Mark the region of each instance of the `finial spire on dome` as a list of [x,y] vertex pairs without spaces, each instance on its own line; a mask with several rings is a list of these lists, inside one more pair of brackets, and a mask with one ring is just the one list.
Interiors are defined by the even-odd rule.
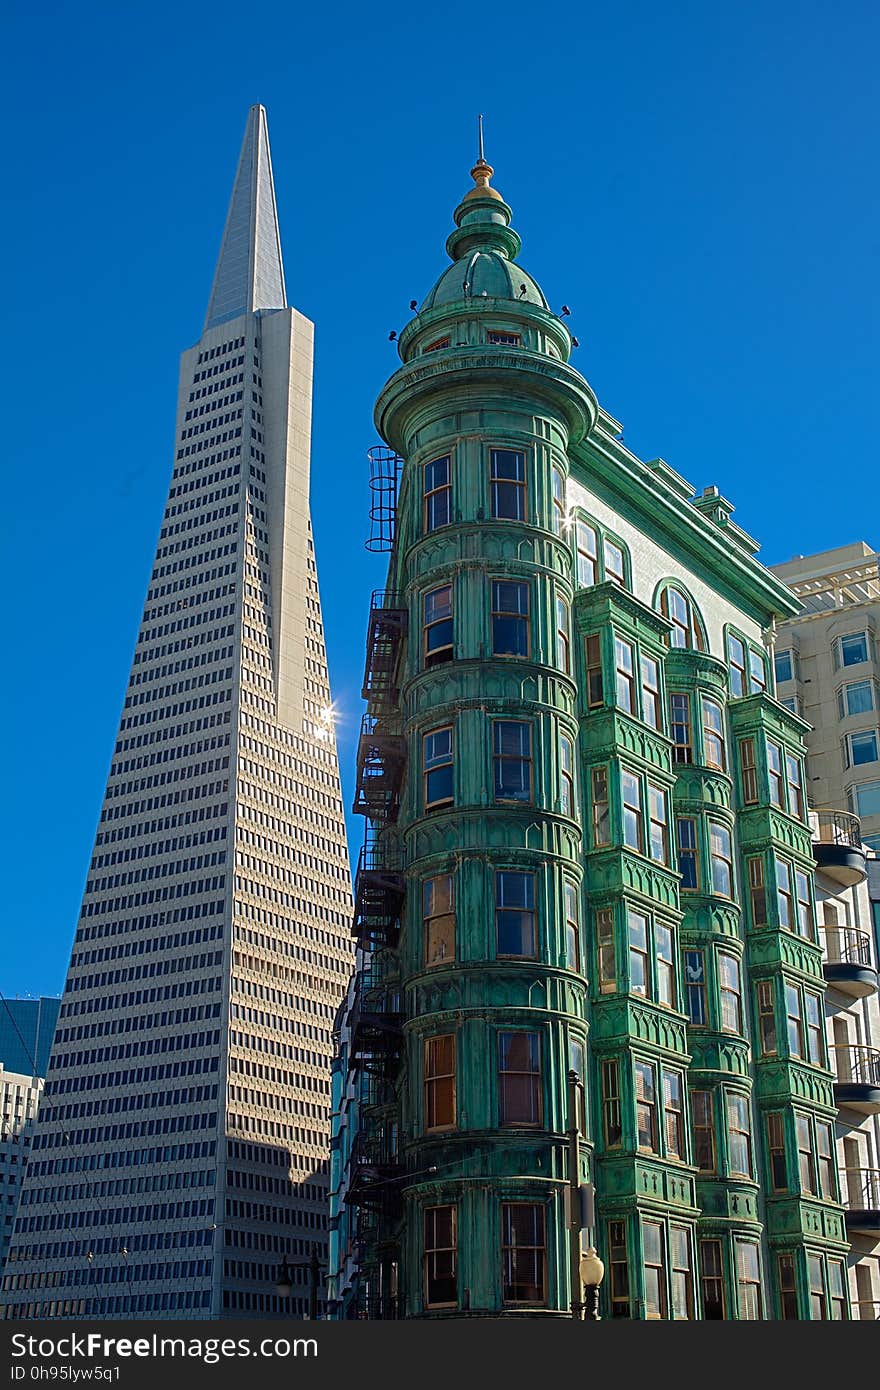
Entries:
[[494,172],[493,167],[485,160],[484,149],[483,117],[481,113],[478,117],[478,158],[477,162],[470,172],[476,186],[465,195],[465,200],[480,197],[488,197],[503,201],[500,193],[489,185],[489,181]]

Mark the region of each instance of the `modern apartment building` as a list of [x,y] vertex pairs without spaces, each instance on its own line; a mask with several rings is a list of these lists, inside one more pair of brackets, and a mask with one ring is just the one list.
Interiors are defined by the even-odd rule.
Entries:
[[9,1070],[0,1061],[0,1270],[2,1270],[11,1234],[30,1147],[44,1079],[36,1075]]
[[799,557],[773,567],[775,573],[794,590],[802,604],[802,612],[780,626],[776,646],[776,676],[780,701],[804,717],[812,727],[807,736],[810,801],[814,806],[848,810],[860,819],[863,842],[880,854],[880,576],[877,553],[863,541],[811,556]]
[[45,1077],[61,1001],[58,997],[42,996],[38,998],[19,998],[3,999],[0,1003],[0,1063],[10,1072]]
[[248,122],[202,337],[182,356],[173,472],[74,942],[45,1089],[3,1282],[6,1318],[304,1316],[308,1307],[307,1271],[297,1268],[290,1298],[277,1292],[278,1264],[326,1247],[332,1024],[352,966],[350,876],[308,499],[313,325],[287,304],[265,111],[254,106]]
[[[380,393],[374,420],[399,479],[387,582],[370,607],[356,804],[368,827],[354,890],[359,972],[337,1021],[330,1297],[334,1317],[569,1317],[581,1306],[580,1253],[595,1244],[604,1263],[601,1316],[642,1319],[848,1318],[877,1271],[858,1274],[852,1243],[878,1215],[873,1192],[860,1216],[841,1186],[845,1135],[877,1097],[847,1094],[829,1056],[825,985],[833,1018],[876,1008],[876,958],[857,963],[859,999],[852,992],[849,938],[817,931],[816,896],[850,928],[863,930],[865,854],[857,844],[826,846],[808,807],[803,755],[808,723],[774,696],[772,635],[799,611],[796,596],[762,564],[717,487],[698,492],[662,460],[637,459],[571,359],[577,342],[518,259],[521,243],[482,154],[446,245],[449,264],[398,337],[401,365]],[[839,1144],[834,1127],[844,1098],[850,1109]]]

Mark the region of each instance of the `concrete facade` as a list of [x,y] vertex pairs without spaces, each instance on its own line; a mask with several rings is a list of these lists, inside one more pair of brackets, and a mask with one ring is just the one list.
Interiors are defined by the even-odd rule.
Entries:
[[313,326],[286,302],[265,110],[250,111],[204,333],[182,357],[173,473],[69,968],[46,1086],[3,1284],[5,1317],[174,1318],[304,1316],[308,1305],[306,1270],[295,1268],[290,1298],[276,1293],[279,1264],[326,1248],[332,1022],[352,970],[350,877],[308,496]]
[[880,854],[880,578],[877,552],[863,541],[810,556],[800,557],[773,567],[775,573],[796,592],[803,606],[802,612],[780,626],[776,646],[776,672],[779,698],[812,725],[807,737],[810,803],[815,807],[849,811],[859,817],[863,840]]
[[44,1079],[30,1073],[20,1073],[9,1069],[0,1061],[0,1270],[3,1269],[31,1144]]

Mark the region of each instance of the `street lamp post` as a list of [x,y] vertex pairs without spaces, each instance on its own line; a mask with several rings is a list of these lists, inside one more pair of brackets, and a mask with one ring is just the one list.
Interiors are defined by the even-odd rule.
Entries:
[[318,1320],[318,1290],[320,1275],[320,1264],[317,1245],[313,1244],[310,1257],[305,1261],[289,1262],[285,1255],[280,1268],[276,1284],[276,1290],[280,1298],[287,1298],[291,1296],[293,1281],[293,1270],[306,1267],[309,1271],[309,1320]]
[[605,1266],[592,1246],[582,1253],[579,1262],[579,1276],[584,1298],[582,1306],[584,1311],[583,1315],[586,1320],[601,1320],[599,1310],[599,1289],[605,1273]]

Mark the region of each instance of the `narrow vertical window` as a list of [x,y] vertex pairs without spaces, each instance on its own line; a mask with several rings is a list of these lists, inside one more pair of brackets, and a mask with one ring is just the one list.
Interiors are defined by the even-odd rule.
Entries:
[[795,887],[797,907],[797,922],[799,934],[811,941],[815,940],[815,925],[809,876],[799,870],[795,870]]
[[646,1317],[650,1320],[664,1320],[667,1315],[667,1299],[664,1248],[664,1231],[661,1223],[644,1219],[642,1224],[643,1240]]
[[630,910],[627,914],[629,941],[630,992],[648,997],[648,920],[644,915]]
[[621,776],[623,813],[624,844],[640,853],[643,848],[643,835],[641,793],[640,780],[634,775],[623,769]]
[[610,815],[608,789],[608,767],[592,768],[591,777],[591,811],[594,849],[611,844],[610,827]]
[[739,960],[735,956],[725,953],[719,953],[719,977],[722,1030],[742,1034],[742,1016]]
[[742,797],[744,806],[757,804],[759,799],[757,774],[756,747],[754,738],[746,738],[739,741]]
[[569,1060],[570,1070],[574,1072],[581,1084],[577,1095],[578,1123],[579,1132],[586,1138],[588,1131],[587,1119],[586,1074],[586,1053],[584,1043],[579,1040],[572,1038],[569,1044]]
[[655,928],[656,986],[656,999],[658,1003],[673,1009],[676,1005],[675,992],[675,977],[673,959],[673,938],[672,929],[657,921]]
[[453,598],[451,585],[445,585],[427,592],[424,596],[423,606],[424,612],[423,630],[424,638],[423,646],[425,667],[429,667],[451,660],[453,655]]
[[621,547],[606,536],[603,543],[603,550],[605,574],[606,581],[612,581],[618,583],[621,587],[625,587],[625,564],[624,553]]
[[824,1029],[824,1014],[820,997],[812,992],[804,990],[804,1014],[807,1049],[807,1060],[812,1064],[818,1066],[824,1065],[824,1049],[823,1045]]
[[424,1294],[426,1307],[455,1307],[457,1303],[457,1231],[456,1208],[452,1205],[425,1208],[424,1214]]
[[693,1315],[693,1284],[690,1234],[687,1228],[673,1224],[670,1228],[670,1271],[673,1320],[691,1319]]
[[747,863],[751,914],[753,927],[766,926],[768,919],[764,861],[762,855],[748,858]]
[[585,644],[587,704],[589,709],[600,707],[604,704],[604,691],[600,636],[596,633],[586,637]]
[[787,1167],[784,1114],[780,1111],[767,1113],[766,1119],[768,1160],[772,1191],[777,1192],[788,1191],[789,1185]]
[[694,1161],[700,1172],[716,1172],[716,1161],[713,1104],[712,1092],[707,1090],[696,1090],[691,1092],[691,1103],[694,1151]]
[[557,645],[558,663],[562,672],[571,673],[571,661],[569,627],[569,610],[567,602],[561,598],[556,599]]
[[501,1203],[502,1245],[502,1294],[505,1305],[518,1304],[543,1305],[546,1301],[545,1211],[543,1205],[536,1203]]
[[816,1120],[816,1147],[819,1196],[825,1200],[837,1201],[836,1169],[833,1127],[825,1121]]
[[703,1312],[705,1320],[723,1320],[725,1315],[723,1253],[721,1240],[715,1239],[702,1239],[700,1243],[700,1265]]
[[674,1157],[682,1160],[686,1157],[685,1150],[683,1100],[683,1081],[680,1073],[663,1069],[662,1076],[666,1157]]
[[775,863],[776,868],[778,915],[780,926],[791,930],[794,924],[793,907],[793,898],[791,878],[791,869],[786,861],[776,858]]
[[759,1251],[756,1243],[737,1238],[735,1242],[739,1318],[746,1320],[761,1320],[762,1316]]
[[726,766],[722,707],[716,702],[704,697],[702,701],[703,723],[704,757],[707,766],[724,771]]
[[562,814],[573,817],[575,813],[574,784],[573,772],[574,752],[572,741],[566,735],[561,735],[559,744],[560,754],[560,778],[561,808]]
[[788,1044],[789,1055],[796,1058],[804,1058],[804,1044],[803,1027],[800,1004],[800,996],[798,987],[786,983],[785,992]]
[[454,875],[445,874],[426,879],[423,884],[423,924],[424,958],[426,966],[434,966],[453,960],[455,955]]
[[788,794],[788,809],[790,814],[800,820],[804,820],[804,813],[802,775],[800,759],[794,755],[786,754],[786,775]]
[[807,1252],[811,1320],[825,1320],[827,1315],[826,1310],[826,1299],[821,1256]]
[[520,521],[526,520],[525,456],[522,452],[503,449],[492,449],[490,459],[490,488],[491,514],[493,518]]
[[649,844],[650,856],[661,863],[669,864],[668,814],[666,793],[648,783],[649,822]]
[[423,487],[424,495],[424,528],[426,532],[431,532],[451,522],[451,484],[450,457],[446,456],[428,463],[424,467]]
[[608,1221],[608,1240],[611,1317],[630,1318],[629,1266],[626,1233],[626,1223],[622,1221]]
[[497,951],[499,956],[534,958],[536,954],[536,932],[534,874],[502,870],[496,872],[496,919]]
[[598,565],[597,534],[595,528],[583,521],[577,521],[576,528],[577,567],[579,587],[591,587],[596,584],[598,575]]
[[529,584],[524,581],[493,580],[491,590],[492,607],[491,618],[492,651],[494,656],[528,658],[530,651],[529,610]]
[[635,713],[633,649],[632,645],[619,637],[615,637],[616,687],[616,702],[618,707],[629,713]]
[[451,1129],[455,1127],[455,1035],[450,1034],[426,1038],[424,1042],[424,1082],[425,1130]]
[[732,882],[733,876],[730,830],[716,822],[710,822],[710,836],[711,870],[713,892],[728,897],[732,897]]
[[670,730],[673,743],[673,761],[677,763],[689,763],[693,761],[689,696],[684,693],[671,693],[670,698]]
[[617,1059],[602,1059],[601,1068],[602,1093],[603,1136],[606,1149],[619,1147],[622,1142],[622,1131],[619,1066]]
[[767,675],[764,654],[751,647],[749,653],[749,669],[751,693],[765,692],[767,685]]
[[552,495],[553,517],[553,528],[556,534],[560,536],[563,534],[566,514],[565,493],[565,480],[561,469],[554,465],[552,472]]
[[658,1152],[657,1141],[657,1114],[655,1080],[655,1074],[652,1065],[636,1061],[634,1068],[635,1078],[637,1137],[639,1148],[654,1153]]
[[641,656],[642,712],[642,717],[645,723],[655,729],[661,729],[660,679],[658,662],[646,655]]
[[829,1291],[829,1315],[831,1320],[846,1320],[848,1303],[845,1267],[842,1261],[828,1257],[827,1262],[828,1287]]
[[769,792],[771,804],[781,808],[784,806],[782,769],[781,771],[781,750],[775,743],[767,741],[767,753]]
[[565,882],[566,940],[566,959],[568,968],[574,971],[580,971],[580,936],[579,925],[578,892],[577,886],[569,881]]
[[698,1026],[706,1026],[706,1008],[704,954],[702,949],[687,949],[684,954],[684,961],[687,1009],[691,1024]]
[[751,1134],[748,1097],[737,1093],[728,1093],[727,1100],[728,1128],[728,1156],[730,1173],[752,1178]]
[[424,735],[423,748],[424,801],[426,809],[452,804],[453,799],[453,732],[450,725]]
[[677,849],[678,869],[682,879],[680,887],[687,890],[699,890],[699,863],[697,837],[697,824],[695,819],[690,816],[676,819]]
[[599,987],[602,994],[616,991],[616,959],[613,908],[597,910],[596,917],[596,927]]
[[768,1056],[777,1054],[777,1037],[775,1013],[773,981],[769,980],[761,980],[756,983],[756,1003],[757,1007],[759,1039],[762,1056]]
[[742,697],[746,692],[746,653],[744,645],[741,640],[731,634],[728,639],[729,676],[730,694],[732,698]]
[[494,720],[493,727],[494,793],[496,801],[530,802],[532,798],[531,727],[529,722]]
[[795,1320],[799,1319],[795,1261],[793,1253],[782,1253],[777,1256],[777,1265],[780,1306],[783,1320]]
[[538,1034],[531,1032],[501,1032],[499,1036],[499,1119],[501,1125],[528,1126],[540,1126],[542,1113],[540,1055],[540,1040]]
[[815,1162],[813,1151],[811,1128],[809,1117],[805,1115],[797,1114],[795,1118],[797,1139],[798,1157],[798,1167],[801,1193],[808,1195],[816,1196],[817,1192]]

